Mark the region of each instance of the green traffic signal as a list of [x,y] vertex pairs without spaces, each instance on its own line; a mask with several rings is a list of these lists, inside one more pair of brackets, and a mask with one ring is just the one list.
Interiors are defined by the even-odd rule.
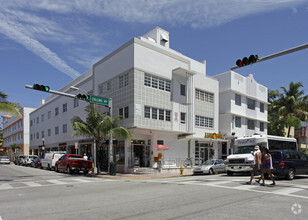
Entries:
[[48,92],[50,91],[50,87],[48,86],[40,85],[38,84],[34,84],[33,87],[33,89],[41,91]]

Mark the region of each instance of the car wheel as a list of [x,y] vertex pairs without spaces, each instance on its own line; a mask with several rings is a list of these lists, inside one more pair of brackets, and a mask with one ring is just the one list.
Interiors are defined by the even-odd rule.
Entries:
[[293,180],[295,175],[295,172],[293,168],[291,168],[288,170],[287,179],[289,180]]
[[84,173],[86,176],[88,174],[88,170],[85,170]]
[[47,169],[50,170],[51,170],[50,165],[48,163]]
[[67,166],[67,173],[69,174],[73,173],[72,172],[69,166]]
[[233,176],[233,172],[227,171],[227,175],[229,176]]
[[55,165],[55,172],[59,172],[58,167],[59,166]]
[[210,169],[209,172],[210,175],[213,175],[214,173],[213,169]]

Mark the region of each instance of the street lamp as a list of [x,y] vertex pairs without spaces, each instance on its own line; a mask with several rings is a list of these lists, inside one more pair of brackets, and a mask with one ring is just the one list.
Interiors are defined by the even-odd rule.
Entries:
[[74,91],[82,90],[84,92],[88,95],[88,92],[86,90],[79,88],[78,88],[74,86],[70,86],[70,89]]

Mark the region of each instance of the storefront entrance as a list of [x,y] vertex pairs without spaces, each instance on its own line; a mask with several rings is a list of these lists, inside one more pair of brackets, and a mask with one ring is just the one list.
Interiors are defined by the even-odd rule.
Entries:
[[196,166],[200,165],[207,160],[213,158],[213,147],[208,143],[202,143],[196,142],[195,145],[195,164]]
[[143,144],[132,144],[132,163],[131,163],[133,167],[149,167],[150,165],[150,153],[149,146],[147,146]]

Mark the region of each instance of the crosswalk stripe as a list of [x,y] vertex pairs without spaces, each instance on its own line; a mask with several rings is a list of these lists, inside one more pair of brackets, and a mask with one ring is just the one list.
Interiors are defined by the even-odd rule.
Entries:
[[273,193],[277,194],[286,195],[300,191],[305,190],[301,188],[283,188],[285,189],[281,189],[273,191]]
[[72,180],[80,182],[88,183],[89,182],[95,182],[91,180],[80,179],[74,178],[75,179],[70,179]]
[[9,189],[11,189],[14,188],[10,185],[6,183],[4,183],[0,185],[0,190]]
[[31,187],[35,187],[42,186],[41,184],[33,182],[21,182],[24,184]]
[[201,185],[206,185],[213,186],[218,185],[231,183],[233,181],[218,181],[216,182],[204,183]]
[[234,187],[233,186],[234,189],[243,190],[249,190],[254,188],[261,187],[258,185],[242,185]]
[[62,181],[56,180],[45,180],[48,182],[59,185],[68,184],[68,183]]

